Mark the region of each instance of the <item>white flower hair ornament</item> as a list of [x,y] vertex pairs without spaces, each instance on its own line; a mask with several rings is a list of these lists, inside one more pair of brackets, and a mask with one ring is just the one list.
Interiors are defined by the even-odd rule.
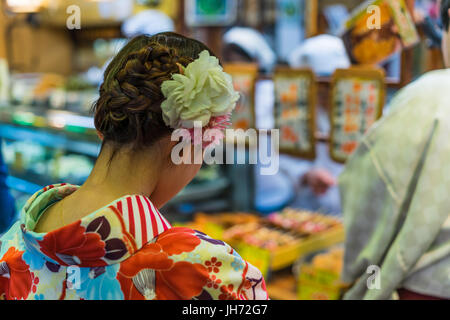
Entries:
[[[185,68],[179,64],[181,73],[172,75],[172,80],[168,80],[162,83],[161,89],[163,94],[166,99],[161,105],[164,123],[174,129],[187,129],[194,144],[203,143],[203,147],[206,147],[212,143],[217,144],[224,138],[223,130],[229,126],[231,114],[235,107],[240,95],[234,89],[231,76],[224,72],[217,58],[210,55],[207,50],[200,52],[199,58],[192,62]],[[207,137],[213,141],[206,143],[198,140],[198,136],[194,138],[194,123],[201,123],[203,129],[216,129],[222,134],[214,134],[214,137]]]

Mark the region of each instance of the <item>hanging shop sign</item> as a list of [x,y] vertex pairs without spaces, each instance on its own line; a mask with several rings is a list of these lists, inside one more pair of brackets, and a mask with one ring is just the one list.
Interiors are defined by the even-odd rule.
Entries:
[[304,26],[305,22],[305,0],[277,0],[277,18],[275,28],[276,47],[278,51],[278,54],[282,59],[287,60],[291,52],[300,45],[305,36],[305,30]]
[[254,105],[255,89],[255,85],[258,73],[258,66],[255,64],[229,64],[224,67],[225,72],[226,72],[232,76],[235,90],[240,93],[240,97],[232,116],[232,128],[246,130],[256,127],[255,120],[255,110]]
[[145,10],[151,9],[160,11],[167,15],[171,18],[176,20],[178,17],[179,9],[180,5],[180,1],[168,0],[137,0],[134,8],[135,14]]
[[308,69],[298,69],[278,68],[275,73],[274,79],[275,95],[275,107],[274,111],[275,123],[275,127],[280,130],[280,152],[309,159],[315,159],[315,119],[316,89],[314,73]]
[[230,26],[237,20],[237,0],[186,0],[185,5],[185,18],[187,25],[194,27],[205,26]]
[[358,64],[377,64],[385,61],[403,48],[412,46],[419,42],[419,36],[413,20],[404,1],[405,0],[373,0],[365,2],[356,9],[346,24],[346,28],[343,37],[345,45],[353,63]]
[[333,76],[331,87],[331,106],[330,119],[331,123],[330,146],[331,159],[344,164],[348,158],[356,149],[361,138],[382,115],[382,111],[385,100],[385,80],[384,73],[381,69],[369,68],[356,67],[349,69],[338,69]]

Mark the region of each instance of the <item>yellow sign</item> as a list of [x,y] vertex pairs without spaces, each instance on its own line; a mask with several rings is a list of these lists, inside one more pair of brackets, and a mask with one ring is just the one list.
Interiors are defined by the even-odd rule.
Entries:
[[267,277],[269,271],[271,258],[271,252],[268,250],[245,244],[239,244],[237,248],[237,252],[243,257],[243,259],[247,261],[261,271],[264,277]]
[[[137,3],[135,7],[135,13],[138,13],[144,10],[152,9],[160,11],[166,14],[173,19],[176,19],[178,16],[179,8],[181,4],[179,0],[161,0],[159,1],[152,1],[156,3],[155,4],[151,4],[145,5]],[[144,1],[139,1],[142,2],[146,2]],[[149,3],[151,3],[150,0]]]

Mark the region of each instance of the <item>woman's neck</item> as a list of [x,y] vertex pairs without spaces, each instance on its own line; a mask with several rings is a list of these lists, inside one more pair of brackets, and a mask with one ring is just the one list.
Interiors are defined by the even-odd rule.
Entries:
[[78,190],[47,210],[40,219],[35,231],[38,232],[47,232],[79,220],[93,212],[124,196],[131,195],[140,195],[151,196],[156,187],[159,177],[160,167],[159,169],[160,162],[155,155],[148,151],[136,152],[128,152],[124,149],[118,150],[113,156],[113,149],[109,146],[105,144],[90,175],[86,181]]
[[125,149],[121,149],[113,154],[113,150],[110,146],[105,145],[89,177],[80,189],[91,192],[95,192],[102,193],[116,199],[126,195],[133,195],[137,194],[141,195],[150,196],[154,190],[159,177],[159,162],[153,154],[149,151],[130,152]]

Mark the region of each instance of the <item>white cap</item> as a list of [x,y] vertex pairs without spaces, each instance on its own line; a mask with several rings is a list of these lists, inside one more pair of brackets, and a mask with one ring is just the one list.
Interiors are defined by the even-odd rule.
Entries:
[[343,41],[337,37],[329,35],[321,35],[304,40],[302,44],[291,53],[288,60],[290,66],[294,68],[305,67],[310,67],[317,75],[324,76],[328,76],[334,73],[335,70],[339,68],[349,68],[351,64],[346,51]]
[[249,28],[238,27],[234,27],[224,34],[224,43],[227,45],[233,44],[238,46],[247,53],[247,54],[258,62],[261,68],[267,71],[271,71],[275,65],[277,60],[276,55],[269,45],[264,37],[260,33],[253,29]]
[[174,23],[170,17],[160,11],[154,10],[145,10],[129,18],[124,22],[122,26],[122,30],[123,34],[129,38],[143,34],[148,35],[154,35],[158,33],[165,32],[171,32],[175,31]]

